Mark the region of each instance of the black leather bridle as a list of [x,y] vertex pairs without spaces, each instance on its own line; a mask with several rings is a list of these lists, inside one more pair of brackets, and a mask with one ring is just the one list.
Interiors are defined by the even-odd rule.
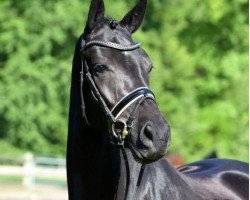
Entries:
[[[89,126],[92,127],[90,123],[88,122],[86,114],[84,97],[83,88],[86,80],[93,96],[95,100],[98,104],[105,115],[106,116],[109,129],[108,132],[110,133],[111,139],[112,144],[120,146],[124,146],[124,140],[128,134],[132,127],[133,121],[135,117],[137,110],[144,100],[148,98],[154,100],[154,95],[152,91],[147,87],[140,87],[134,90],[126,95],[111,109],[109,109],[94,81],[89,71],[89,67],[84,57],[84,53],[89,47],[94,46],[100,46],[114,49],[122,51],[132,51],[140,47],[140,43],[135,42],[135,43],[128,45],[123,45],[115,43],[97,40],[93,40],[86,43],[82,35],[81,40],[81,60],[80,83],[81,105],[83,117]],[[135,104],[126,122],[119,119],[119,116],[130,106],[135,103]]]
[[[124,159],[126,170],[126,188],[124,198],[126,200],[127,198],[130,181],[130,172],[128,160],[124,146],[124,141],[129,132],[131,131],[134,119],[135,119],[138,109],[144,100],[148,99],[155,100],[153,92],[147,87],[141,87],[137,88],[129,93],[119,100],[113,108],[109,109],[107,105],[95,83],[89,71],[89,67],[84,57],[84,53],[89,47],[94,46],[100,46],[114,49],[122,51],[132,51],[140,47],[140,43],[135,42],[129,45],[123,45],[111,42],[98,40],[94,40],[87,42],[84,39],[83,34],[81,37],[81,47],[80,51],[81,59],[80,84],[80,91],[81,101],[82,115],[88,125],[93,128],[89,122],[86,115],[84,94],[83,92],[83,88],[86,80],[93,97],[103,112],[107,119],[109,135],[111,139],[111,143],[116,146],[121,147],[121,151]],[[130,112],[128,118],[125,122],[119,119],[120,115],[129,107],[134,104],[134,106]],[[140,174],[142,174],[146,165],[142,163]]]

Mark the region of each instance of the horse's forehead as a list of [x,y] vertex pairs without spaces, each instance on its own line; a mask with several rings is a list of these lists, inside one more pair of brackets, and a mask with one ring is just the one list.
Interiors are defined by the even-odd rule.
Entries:
[[119,24],[118,24],[116,28],[112,29],[110,26],[110,23],[111,21],[106,20],[102,22],[98,24],[97,24],[89,36],[89,40],[99,40],[121,44],[128,45],[132,43],[133,42],[131,36],[131,35],[125,27]]

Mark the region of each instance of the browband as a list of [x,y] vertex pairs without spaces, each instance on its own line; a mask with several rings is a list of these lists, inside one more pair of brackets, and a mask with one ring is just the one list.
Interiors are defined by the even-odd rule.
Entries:
[[117,43],[101,41],[99,40],[92,40],[94,41],[87,42],[83,47],[81,50],[82,52],[84,51],[91,46],[95,45],[100,46],[112,48],[125,51],[128,51],[136,49],[140,47],[141,43],[137,42],[134,43],[129,45],[122,45]]

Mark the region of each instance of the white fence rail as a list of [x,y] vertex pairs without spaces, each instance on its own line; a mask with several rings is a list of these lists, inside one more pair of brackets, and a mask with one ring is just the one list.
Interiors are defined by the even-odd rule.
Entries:
[[65,166],[66,164],[65,159],[54,158],[44,157],[33,157],[33,155],[29,153],[27,153],[23,158],[19,159],[8,158],[0,157],[0,162],[3,163],[7,162],[20,164],[18,165],[20,166],[10,165],[0,165],[0,176],[21,176],[23,185],[30,187],[34,185],[35,183],[35,179],[38,178],[58,179],[63,180],[64,180],[66,184],[66,171]]

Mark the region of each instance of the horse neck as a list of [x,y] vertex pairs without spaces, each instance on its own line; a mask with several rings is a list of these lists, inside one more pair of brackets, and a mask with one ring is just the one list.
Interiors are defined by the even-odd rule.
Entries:
[[[121,150],[113,146],[110,142],[107,133],[99,133],[85,124],[82,117],[80,108],[75,107],[72,105],[70,110],[69,133],[67,155],[67,167],[69,194],[72,198],[69,199],[116,199],[123,194],[126,189],[126,171],[123,158],[121,152]],[[129,161],[131,156],[128,153]],[[129,166],[134,166],[131,162]]]
[[[129,149],[124,149],[124,152],[122,154],[122,149],[114,146],[110,143],[109,138],[105,133],[96,133],[92,128],[88,129],[90,134],[89,137],[86,137],[86,141],[85,151],[89,151],[88,152],[85,159],[89,163],[85,165],[85,169],[87,172],[91,171],[95,173],[86,173],[86,178],[90,180],[96,180],[93,185],[95,193],[100,193],[98,194],[102,196],[96,199],[123,199],[126,195],[126,191],[130,194],[134,194],[134,190],[138,181],[138,175],[141,168],[141,164],[137,163],[134,159]],[[126,199],[130,199],[129,195]],[[99,188],[99,191],[96,190]],[[128,170],[127,165],[129,168]]]
[[82,117],[80,97],[79,94],[80,90],[79,75],[79,70],[80,62],[78,49],[79,41],[77,42],[73,63],[70,100],[69,119],[67,154],[67,175],[68,183],[69,199],[112,199],[116,191],[120,176],[122,172],[120,168],[120,154],[118,150],[111,146],[108,140],[108,136],[103,133],[98,133],[87,125]]
[[[129,177],[127,177],[127,171],[125,168],[125,164],[124,159],[121,159],[121,164],[120,168],[122,172],[119,183],[117,199],[123,199],[126,195],[126,187],[128,186],[127,196],[126,200],[146,199],[153,194],[152,199],[175,199],[175,196],[182,195],[186,198],[183,199],[188,199],[187,195],[182,191],[188,191],[188,193],[191,197],[190,199],[196,199],[197,196],[193,194],[188,185],[191,184],[187,178],[181,174],[172,166],[165,160],[161,159],[155,162],[148,164],[141,164],[135,161],[130,150],[126,148],[126,153],[128,157],[129,169]],[[130,178],[129,185],[126,185],[127,181],[127,178]],[[165,197],[160,197],[161,194]],[[153,196],[158,194],[159,196]],[[183,190],[178,189],[182,188]]]

